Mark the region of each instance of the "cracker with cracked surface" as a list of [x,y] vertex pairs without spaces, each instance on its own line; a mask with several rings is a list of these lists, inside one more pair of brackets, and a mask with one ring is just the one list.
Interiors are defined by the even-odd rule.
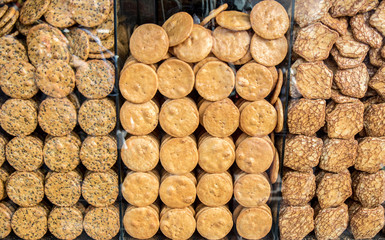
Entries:
[[314,228],[314,212],[313,208],[309,205],[297,207],[293,206],[285,206],[281,207],[279,216],[279,220],[280,238],[283,240],[291,240],[302,239],[311,232]]
[[[348,212],[348,206],[345,204],[343,204],[334,208],[320,209],[318,213],[316,213],[315,222],[315,234],[318,239],[338,239],[339,237],[345,230],[348,226],[349,217]],[[318,205],[316,208],[320,207]]]
[[383,66],[385,62],[382,57],[381,54],[381,48],[371,48],[369,51],[369,60],[370,64],[376,67],[381,67]]
[[325,60],[329,55],[329,53],[333,45],[336,41],[338,37],[338,33],[336,31],[332,30],[321,23],[315,23],[299,30],[293,47],[293,51],[308,61],[316,61]]
[[325,112],[326,104],[325,100],[318,100],[300,99],[298,100],[292,100],[289,105],[288,110],[288,125],[290,133],[295,134],[302,134],[310,136],[314,135],[320,128],[324,126],[325,122]]
[[312,200],[315,195],[316,186],[315,177],[312,171],[305,172],[289,171],[284,174],[282,181],[282,196],[283,202],[289,205],[297,206],[301,206],[305,205]]
[[342,56],[352,58],[356,58],[361,56],[369,51],[369,47],[368,45],[355,40],[352,34],[349,32],[347,35],[339,37],[336,42],[335,45],[339,52]]
[[349,139],[353,137],[363,129],[363,119],[364,107],[363,103],[359,101],[356,101],[352,103],[337,104],[332,102],[327,105],[326,112],[326,127],[329,138],[334,138]]
[[385,2],[383,1],[382,1],[375,11],[370,17],[370,18],[369,22],[371,26],[375,27],[378,31],[384,35],[385,33]]
[[351,218],[350,223],[350,227],[353,235],[355,239],[370,239],[374,237],[383,228],[385,223],[384,220],[384,207],[380,205],[375,208],[365,208],[360,206],[354,213]]
[[379,104],[373,104],[368,107],[365,111],[364,118],[364,124],[365,130],[368,135],[368,136],[379,137],[384,137],[385,135],[385,103],[381,103]]
[[343,203],[347,199],[352,195],[351,180],[350,174],[347,169],[340,173],[319,172],[320,177],[317,174],[317,187],[316,194],[320,205],[322,209],[332,207],[336,207]]
[[363,63],[357,67],[349,69],[339,70],[335,73],[334,80],[341,93],[347,96],[358,98],[364,97],[368,87],[369,75],[365,64]]
[[309,171],[314,167],[318,165],[322,149],[323,144],[321,139],[314,136],[294,135],[289,135],[286,141],[286,146],[284,156],[283,165],[292,169],[295,170],[304,172]]
[[335,18],[330,15],[330,13],[326,13],[322,19],[321,18],[321,22],[330,28],[336,31],[341,35],[343,35],[347,34],[348,30],[348,21],[347,17],[345,17]]
[[385,98],[385,66],[384,66],[379,69],[378,70],[374,76],[369,80],[369,86],[373,89],[383,98]]
[[350,167],[354,165],[357,154],[358,142],[353,139],[335,139],[325,138],[319,165],[320,168],[327,171],[336,173],[341,172]]
[[300,0],[296,1],[294,17],[296,22],[301,26],[299,27],[304,27],[310,24],[318,21],[324,17],[328,12],[332,4],[333,3],[329,0]]
[[296,81],[297,88],[303,97],[310,99],[329,99],[331,95],[331,89],[333,77],[333,72],[322,62],[301,63],[297,68]]
[[354,194],[353,198],[359,201],[363,207],[373,208],[381,204],[385,201],[385,170],[380,170],[374,173],[359,172],[357,171],[352,174],[352,181],[353,194]]
[[363,61],[365,59],[366,53],[356,58],[343,57],[336,47],[333,47],[330,52],[334,59],[340,69],[348,69],[356,67],[360,65]]
[[379,32],[374,28],[369,25],[369,16],[368,12],[363,14],[359,14],[355,16],[350,19],[350,26],[351,26],[354,37],[358,40],[369,45],[374,48],[379,48],[382,46],[382,42],[383,38]]
[[353,16],[357,14],[364,5],[366,2],[366,0],[335,0],[331,9],[331,15],[334,17],[349,16]]

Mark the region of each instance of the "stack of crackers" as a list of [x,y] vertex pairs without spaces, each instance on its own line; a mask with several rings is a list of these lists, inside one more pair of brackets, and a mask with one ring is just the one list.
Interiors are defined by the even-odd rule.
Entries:
[[[140,25],[134,29],[129,46],[131,54],[127,59],[120,73],[119,89],[125,101],[120,110],[121,125],[128,134],[122,147],[121,154],[125,166],[129,169],[122,187],[123,196],[129,204],[125,212],[123,223],[127,233],[134,238],[143,239],[152,238],[159,229],[169,239],[189,239],[196,231],[206,239],[221,239],[227,236],[235,224],[239,236],[249,239],[260,239],[268,234],[272,226],[272,214],[268,204],[272,185],[278,178],[279,156],[274,144],[274,132],[281,132],[283,127],[283,107],[279,97],[283,81],[282,71],[275,68],[287,55],[288,45],[285,35],[289,27],[289,19],[285,9],[278,2],[266,0],[256,4],[250,13],[227,11],[227,3],[213,10],[198,25],[187,12],[180,12],[173,15],[160,26],[153,24]],[[236,206],[229,205],[234,193]]]
[[384,209],[381,204],[385,201],[385,173],[382,169],[384,162],[385,111],[384,92],[384,50],[383,43],[385,16],[385,3],[376,0],[358,1],[348,1],[338,0],[333,3],[326,1],[309,1],[297,0],[295,8],[295,22],[294,61],[290,83],[290,94],[292,98],[288,108],[288,127],[291,134],[287,137],[283,165],[288,168],[284,170],[282,192],[284,206],[281,210],[279,218],[280,233],[281,239],[301,239],[314,230],[317,239],[336,239],[342,237],[348,226],[355,239],[374,238],[384,225]]
[[[113,56],[114,38],[114,16],[113,1],[107,0],[80,1],[76,0],[27,0],[21,5],[0,3],[0,86],[3,93],[0,114],[0,124],[2,131],[0,138],[1,153],[0,162],[0,226],[0,238],[6,238],[12,230],[19,239],[41,239],[48,231],[57,239],[75,239],[85,230],[89,237],[95,239],[110,239],[118,234],[120,227],[120,218],[118,208],[115,203],[119,193],[118,176],[114,167],[118,156],[116,136],[110,135],[116,126],[116,113],[115,102],[108,98],[115,85],[115,67],[113,63],[104,59]],[[85,210],[84,202],[90,206]]]

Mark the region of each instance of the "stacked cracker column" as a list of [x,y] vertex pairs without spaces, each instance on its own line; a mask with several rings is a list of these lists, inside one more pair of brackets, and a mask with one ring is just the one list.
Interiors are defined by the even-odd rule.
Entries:
[[[12,0],[8,0],[6,4],[1,4],[0,57],[0,88],[6,96],[0,110],[0,126],[5,132],[1,137],[0,199],[6,199],[1,203],[0,226],[0,238],[5,238],[12,230],[19,239],[41,239],[49,232],[58,239],[74,239],[81,235],[84,230],[91,239],[110,239],[118,233],[120,226],[119,210],[114,204],[119,192],[118,177],[112,167],[117,159],[117,147],[116,140],[108,134],[115,128],[116,120],[115,103],[107,98],[114,88],[115,69],[112,63],[106,60],[94,60],[107,56],[114,38],[113,29],[113,5],[111,1],[94,0],[85,2],[55,1],[39,1],[27,0],[21,5],[15,5]],[[88,170],[85,174],[81,173],[81,164]],[[84,205],[85,201],[89,204],[88,209]]]
[[[383,25],[385,20],[381,14],[385,9],[385,2],[369,1],[348,8],[345,1],[337,1],[331,6],[319,0],[309,5],[307,1],[296,1],[295,19],[299,27],[293,49],[298,56],[292,67],[293,74],[290,85],[291,100],[288,111],[288,124],[291,135],[287,137],[284,160],[284,166],[291,168],[284,173],[282,191],[284,206],[280,213],[280,231],[282,239],[302,239],[314,229],[317,239],[332,239],[339,238],[347,228],[355,239],[374,238],[384,225],[384,209],[381,204],[385,201],[385,173],[380,169],[383,165],[384,129],[383,78],[383,60],[381,56]],[[307,203],[316,196],[318,201],[313,201],[313,208]],[[369,51],[369,61],[363,61]],[[314,9],[318,9],[316,14],[310,14]],[[315,166],[316,176],[312,172]]]
[[[121,71],[119,86],[125,101],[121,108],[120,115],[122,126],[128,134],[121,150],[122,160],[129,170],[123,184],[122,193],[128,204],[124,217],[124,228],[130,236],[140,239],[150,238],[160,230],[168,239],[189,239],[196,231],[206,239],[221,239],[227,236],[235,225],[239,235],[248,239],[264,238],[270,231],[272,224],[272,213],[267,203],[270,197],[271,183],[276,181],[278,172],[278,154],[269,136],[274,130],[281,132],[283,125],[283,112],[282,103],[278,98],[283,80],[282,72],[276,70],[275,66],[282,62],[286,55],[288,46],[285,34],[289,26],[289,20],[285,9],[275,1],[263,1],[255,6],[250,14],[226,10],[227,4],[215,9],[198,25],[188,13],[180,12],[173,15],[161,27],[154,24],[144,24],[135,29],[130,40],[130,51],[132,55],[127,59]],[[265,20],[264,12],[274,10],[279,19]],[[235,206],[229,205],[234,193],[237,202]],[[203,26],[212,26],[216,29],[212,32]],[[275,26],[272,30],[267,26]],[[232,137],[237,137],[236,143]]]

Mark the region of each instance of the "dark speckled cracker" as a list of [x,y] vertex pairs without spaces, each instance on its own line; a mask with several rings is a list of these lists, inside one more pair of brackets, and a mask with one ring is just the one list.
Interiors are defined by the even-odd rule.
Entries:
[[106,135],[110,133],[114,128],[116,124],[116,110],[114,102],[107,98],[100,99],[90,100],[83,103],[79,111],[78,121],[80,126],[87,134],[92,135],[100,136],[101,135]]
[[114,57],[115,53],[114,54],[113,49],[109,50],[108,50],[104,52],[98,53],[90,53],[89,56],[90,59],[108,59]]
[[11,224],[11,220],[12,216],[15,211],[16,210],[14,206],[10,205],[9,203],[4,201],[5,202],[0,202],[0,238],[3,239],[8,236],[11,232],[12,231]]
[[50,24],[56,27],[63,28],[67,28],[72,26],[76,23],[74,19],[73,21],[71,10],[69,4],[70,1],[66,0],[51,0],[51,2],[47,10],[44,15],[45,20]]
[[87,210],[84,219],[84,229],[87,235],[96,240],[100,240],[111,239],[118,234],[120,227],[120,222],[118,208],[112,205],[111,206],[98,208],[90,206]]
[[98,53],[103,52],[114,47],[114,35],[110,35],[110,36],[103,40],[97,39],[99,38],[94,38],[90,37],[90,39],[93,41],[90,41],[90,52],[93,53]]
[[85,61],[88,57],[90,49],[90,43],[88,35],[82,29],[78,28],[71,28],[68,33],[65,34],[69,42],[70,52],[71,54],[76,56]]
[[9,7],[4,14],[0,19],[0,27],[2,27],[6,25],[12,18],[16,14],[17,10],[13,7]]
[[15,14],[11,17],[11,18],[0,30],[0,36],[8,35],[12,30],[19,16],[19,11],[16,10]]
[[72,9],[73,19],[78,23],[86,27],[94,27],[103,23],[107,19],[110,12],[112,6],[110,0],[70,0],[70,8]]
[[21,61],[25,61],[28,62],[28,59],[26,50],[22,43],[15,38],[10,36],[5,36],[0,38],[0,64],[9,62],[11,60]]
[[[0,134],[0,167],[6,160],[6,146],[8,142],[7,138],[4,137],[4,135]],[[0,179],[2,179],[1,176],[1,168],[0,171]]]
[[19,171],[32,171],[36,170],[42,166],[43,162],[43,142],[39,138],[32,136],[26,136],[24,137],[15,137],[7,144],[6,149],[6,157],[9,164],[14,168]]
[[15,203],[23,207],[33,206],[39,203],[43,200],[44,194],[44,176],[40,173],[36,172],[18,171],[13,172],[8,179],[6,188],[8,197]]
[[48,60],[55,59],[61,60],[69,63],[70,59],[69,45],[67,39],[61,32],[61,31],[54,27],[52,27],[46,24],[40,24],[31,28],[27,36],[28,54],[30,60],[33,65],[36,66]]
[[2,5],[4,6],[0,7],[0,20],[2,18],[5,13],[6,13],[8,9],[8,5]]
[[86,62],[85,62],[77,69],[76,76],[76,84],[78,89],[85,97],[90,98],[103,98],[109,95],[113,89],[115,81],[115,70],[108,62],[100,60],[91,60]]
[[88,136],[83,142],[80,152],[80,158],[83,164],[88,170],[95,171],[105,171],[111,168],[115,163],[117,159],[117,144],[116,139],[108,135],[104,136]]
[[35,83],[35,72],[36,70],[34,66],[29,63],[25,61],[14,61],[12,60],[8,62],[0,65],[0,86],[2,91],[7,95],[14,98],[28,99],[33,97],[39,90]]
[[95,27],[91,28],[86,28],[87,33],[91,36],[89,37],[94,37],[98,38],[102,40],[105,39],[114,33],[114,12],[113,7],[109,14],[107,20],[106,20],[101,24]]
[[9,134],[15,136],[25,136],[30,134],[36,129],[37,125],[37,109],[32,103],[31,105],[31,100],[13,99],[9,99],[1,106],[0,117],[0,122],[2,129],[6,131]]
[[50,4],[51,0],[27,0],[23,5],[21,9],[20,15],[20,19],[21,23],[26,24],[31,24],[33,23],[42,17],[47,10]]
[[62,172],[72,171],[77,167],[80,162],[79,154],[81,142],[77,139],[71,135],[60,137],[51,137],[46,140],[43,150],[44,157],[44,161],[48,168],[53,171]]
[[109,206],[115,202],[119,192],[118,176],[111,168],[105,172],[87,172],[84,179],[82,186],[82,195],[87,202],[93,206],[100,207]]
[[72,92],[75,87],[75,73],[68,63],[61,60],[52,59],[42,63],[37,67],[36,74],[36,83],[40,90],[47,95],[53,97],[61,98],[67,96]]
[[52,172],[48,178],[46,178],[45,187],[45,194],[49,201],[57,206],[67,207],[72,206],[77,203],[81,195],[81,181],[82,179],[80,175],[77,171],[72,171],[68,172],[60,173],[56,172]]
[[80,236],[83,230],[83,215],[81,211],[76,207],[54,207],[50,213],[48,217],[48,229],[56,238],[61,239],[75,239]]
[[46,234],[47,230],[47,224],[48,210],[40,205],[29,207],[24,207],[17,209],[12,218],[11,225],[14,232],[17,236],[23,239],[41,239]]
[[73,130],[76,125],[77,121],[77,113],[75,107],[68,98],[53,98],[49,97],[40,104],[38,118],[39,124],[43,131],[51,135],[56,136],[63,136],[69,134]]
[[17,30],[18,30],[22,35],[27,36],[28,33],[30,29],[36,25],[38,24],[34,23],[36,24],[25,25],[20,22],[20,20],[18,20],[15,25]]

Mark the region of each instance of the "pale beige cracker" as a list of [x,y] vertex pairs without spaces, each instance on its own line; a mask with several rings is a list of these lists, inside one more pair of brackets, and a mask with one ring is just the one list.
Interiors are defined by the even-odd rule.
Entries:
[[250,14],[251,25],[256,34],[263,38],[268,40],[277,39],[283,37],[287,31],[290,25],[289,18],[285,9],[279,2],[266,0],[258,3],[254,6]]
[[288,46],[287,39],[283,37],[271,40],[264,39],[260,37],[255,33],[251,40],[250,47],[250,51],[253,58],[256,62],[268,67],[277,65],[283,61],[286,55],[288,50]]
[[197,191],[197,195],[199,199],[203,204],[207,206],[214,207],[222,206],[228,203],[231,199],[233,195],[233,184],[231,176],[227,171],[223,173],[215,173],[211,174],[209,173],[205,173],[199,178],[196,191]]
[[259,100],[263,99],[268,96],[270,92],[273,87],[273,78],[271,73],[268,68],[267,68],[262,65],[255,63],[247,63],[240,68],[237,72],[236,77],[236,82],[235,87],[238,94],[244,99],[251,101]]
[[154,136],[148,135],[142,136],[132,136],[126,139],[122,147],[121,152],[121,157],[123,162],[130,170],[143,172],[150,171],[155,168],[158,163],[159,159],[159,142]]
[[246,133],[251,136],[257,136],[261,137],[267,135],[272,132],[275,128],[277,124],[277,113],[274,107],[270,103],[265,100],[255,101],[250,103],[242,110],[240,110],[240,128]]
[[194,203],[196,196],[196,187],[194,182],[188,177],[184,175],[171,175],[164,178],[161,183],[159,191],[159,196],[163,203],[169,207],[176,208],[181,208],[189,206]]
[[228,8],[228,4],[226,3],[224,4],[219,6],[218,8],[211,10],[208,16],[204,18],[200,24],[200,25],[204,26],[205,25],[212,19],[213,19],[219,14],[223,11],[227,9]]
[[161,146],[160,153],[160,161],[164,169],[168,172],[174,174],[185,174],[190,172],[194,170],[198,162],[198,151],[196,142],[189,136],[185,137],[179,138],[169,138],[169,140],[163,142]]
[[203,237],[207,239],[221,239],[227,236],[230,232],[233,226],[232,214],[225,205],[220,207],[203,207],[200,212],[196,215],[197,229],[198,233]]
[[148,64],[157,63],[165,56],[168,51],[169,47],[169,41],[168,36],[165,30],[161,27],[154,24],[144,24],[135,29],[131,37],[129,46],[131,54],[139,61]]
[[157,91],[158,87],[158,77],[155,71],[149,66],[145,64],[139,63],[133,63],[124,68],[121,73],[119,83],[119,88],[121,93],[125,99],[133,103],[144,103],[151,100],[155,95]]
[[203,125],[208,133],[214,136],[219,137],[226,137],[231,135],[238,128],[239,124],[239,110],[230,99],[226,98],[215,102],[209,105],[206,109],[203,115]]
[[194,234],[196,227],[196,222],[194,216],[189,208],[184,208],[182,209],[169,209],[162,214],[160,220],[160,229],[165,236],[171,239],[188,239]]
[[222,12],[216,16],[216,20],[217,24],[224,28],[231,30],[238,31],[245,30],[249,30],[251,27],[250,19],[250,15],[249,14],[237,11],[224,11]]
[[[152,237],[158,232],[159,228],[159,214],[154,208],[150,206],[144,207],[130,207],[126,209],[123,219],[123,224],[124,228],[129,235],[136,238],[141,239],[147,239]],[[138,223],[140,224],[138,227]]]
[[159,186],[159,180],[155,174],[151,172],[129,172],[125,178],[122,185],[122,194],[126,201],[130,204],[135,206],[142,207],[147,206],[151,204],[156,200],[158,196]]
[[179,12],[169,17],[162,26],[164,28],[168,35],[169,39],[169,46],[172,47],[177,45],[181,43],[187,39],[190,35],[192,31],[194,22],[192,17],[188,13],[184,12]]
[[120,115],[122,127],[129,133],[135,135],[145,135],[150,133],[156,128],[158,124],[158,120],[159,108],[156,103],[151,100],[144,103],[137,104],[126,101],[123,105],[120,111]]
[[[207,138],[203,139],[200,143],[198,147],[199,159],[199,166],[205,171],[209,173],[218,173],[223,172],[228,170],[235,160],[235,150],[233,144],[232,139],[208,136]],[[232,144],[229,142],[231,140]]]
[[170,100],[166,101],[162,106],[159,115],[159,121],[160,125],[165,132],[174,137],[182,137],[187,136],[193,133],[197,128],[199,124],[199,115],[198,110],[194,102],[190,99],[185,97],[180,99]]
[[221,60],[225,62],[233,62],[238,60],[242,58],[247,52],[249,48],[250,42],[250,36],[247,31],[234,31],[221,27],[217,27],[213,32],[213,44],[212,51],[215,56]]
[[201,96],[207,100],[212,101],[216,101],[224,99],[229,96],[233,89],[235,84],[235,78],[233,70],[226,64],[222,62],[218,61],[210,61],[203,65],[197,73],[195,87],[198,92]]
[[185,41],[178,45],[173,48],[174,55],[180,59],[186,62],[193,63],[201,61],[209,55],[212,49],[214,40],[210,31],[200,25],[194,24],[192,31],[189,37]]
[[270,231],[272,227],[272,216],[270,212],[270,209],[266,210],[261,207],[254,208],[243,208],[236,219],[236,225],[237,231],[241,237],[249,239],[260,239],[266,236]]
[[172,58],[165,61],[158,67],[157,72],[159,83],[158,89],[160,93],[164,96],[168,98],[174,99],[181,98],[186,96],[193,90],[195,82],[195,76],[193,71],[189,64],[177,59]]
[[244,171],[248,173],[261,173],[267,170],[270,166],[273,161],[274,157],[274,150],[269,143],[265,139],[256,137],[248,137],[239,144],[236,150],[236,162],[239,168]]

